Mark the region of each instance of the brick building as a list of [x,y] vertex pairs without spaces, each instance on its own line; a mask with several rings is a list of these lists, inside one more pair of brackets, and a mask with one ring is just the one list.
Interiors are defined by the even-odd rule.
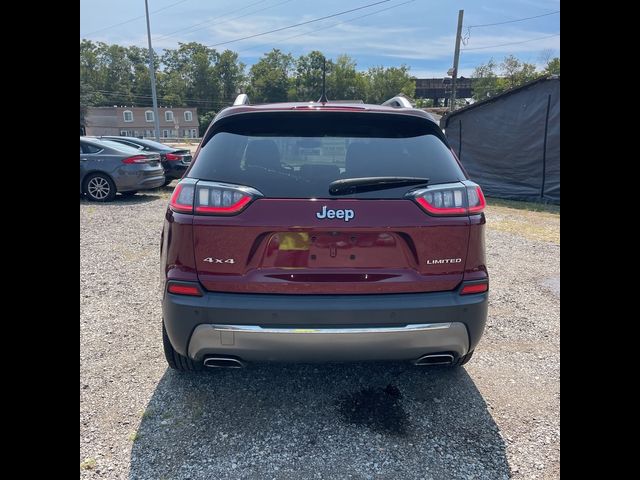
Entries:
[[[138,107],[114,106],[112,107],[88,107],[85,117],[85,126],[86,135],[92,136],[111,135],[117,135],[155,138],[155,125],[153,107]],[[160,118],[160,137],[169,139],[182,138],[197,138],[199,134],[199,125],[196,107],[159,107],[158,111]]]

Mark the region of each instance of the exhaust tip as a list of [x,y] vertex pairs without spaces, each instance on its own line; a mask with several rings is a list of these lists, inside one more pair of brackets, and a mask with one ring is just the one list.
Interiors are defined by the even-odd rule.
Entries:
[[451,365],[454,361],[454,356],[451,354],[429,354],[421,357],[416,360],[414,364],[419,366],[438,365]]
[[245,363],[240,360],[234,358],[226,357],[209,357],[204,360],[204,366],[211,368],[241,368],[245,367]]

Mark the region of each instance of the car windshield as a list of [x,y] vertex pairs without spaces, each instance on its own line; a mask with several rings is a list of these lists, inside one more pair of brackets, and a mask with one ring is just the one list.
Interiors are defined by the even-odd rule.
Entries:
[[[205,142],[188,177],[251,186],[270,198],[330,198],[329,185],[336,180],[369,177],[416,177],[429,179],[429,184],[444,183],[466,179],[448,148],[438,135],[437,126],[428,120],[397,115],[358,114],[318,115],[300,112],[293,114],[279,114],[277,121],[268,118],[254,119],[262,114],[253,114],[224,126]],[[372,191],[354,191],[350,196],[361,198],[401,198],[412,186],[400,184],[395,188]]]

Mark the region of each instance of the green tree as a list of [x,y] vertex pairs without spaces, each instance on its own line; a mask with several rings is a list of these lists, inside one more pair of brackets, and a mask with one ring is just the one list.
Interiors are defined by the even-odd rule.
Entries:
[[326,61],[326,76],[330,76],[333,70],[333,62],[330,60],[326,60],[325,56],[319,51],[313,51],[306,55],[301,55],[298,59],[296,63],[294,86],[294,95],[289,99],[300,101],[315,101],[319,99],[322,93],[322,83],[324,62]]
[[101,50],[105,48],[107,44],[99,43],[95,43],[90,40],[82,40],[80,43],[80,77],[81,85],[84,84],[90,86],[94,89],[98,89],[101,85],[100,58]]
[[94,87],[91,84],[81,80],[80,87],[80,123],[84,124],[85,118],[87,111],[87,107],[99,105],[104,101],[104,97],[102,95],[95,91]]
[[365,76],[367,83],[366,97],[365,102],[370,103],[379,104],[392,97],[401,93],[412,98],[415,94],[415,79],[409,75],[409,67],[403,65],[400,67],[390,67],[386,68],[381,66],[369,68]]
[[521,85],[538,77],[539,75],[536,71],[535,65],[524,62],[522,62],[513,55],[508,55],[500,65],[502,74],[506,82],[507,88],[512,88]]
[[474,100],[479,101],[498,94],[506,89],[506,84],[504,80],[499,78],[495,70],[497,66],[493,58],[492,58],[485,64],[481,64],[474,69],[473,78],[473,96]]
[[[133,79],[132,92],[135,101],[138,106],[150,106],[152,103],[152,93],[148,62],[148,49],[135,46],[129,46],[127,52],[128,56],[133,68]],[[160,61],[158,55],[154,53],[154,65],[157,73]]]
[[553,59],[549,60],[544,69],[544,74],[547,75],[560,75],[560,57],[554,57]]
[[330,100],[364,100],[366,96],[366,89],[367,83],[364,75],[356,70],[356,62],[347,55],[340,55],[332,66],[332,71],[327,76],[327,95]]
[[167,49],[162,57],[162,62],[165,66],[161,82],[163,102],[175,106],[185,106],[197,102],[202,109],[212,109],[220,103],[220,83],[215,71],[215,65],[219,58],[217,51],[196,42],[180,43],[178,49]]
[[99,91],[102,85],[101,74],[99,67],[100,59],[100,50],[107,46],[105,44],[95,43],[89,40],[82,40],[80,44],[80,120],[83,125],[84,119],[88,107],[102,104],[105,100],[105,95]]
[[102,72],[100,77],[104,78],[103,89],[108,98],[108,102],[119,104],[131,105],[135,103],[133,95],[133,84],[134,80],[133,65],[128,55],[128,48],[114,44],[102,49],[100,56]]
[[199,134],[201,138],[205,133],[211,122],[215,116],[217,112],[212,110],[211,111],[201,112],[199,111],[198,117],[199,123]]
[[219,57],[218,61],[214,68],[214,72],[219,81],[221,90],[220,95],[221,101],[228,104],[233,102],[238,93],[244,89],[245,79],[244,71],[245,66],[238,58],[238,54],[229,50],[225,50]]
[[254,103],[279,102],[287,100],[289,85],[289,80],[292,69],[294,63],[293,58],[290,54],[285,54],[278,49],[274,49],[266,54],[256,63],[250,68],[248,92],[250,99]]

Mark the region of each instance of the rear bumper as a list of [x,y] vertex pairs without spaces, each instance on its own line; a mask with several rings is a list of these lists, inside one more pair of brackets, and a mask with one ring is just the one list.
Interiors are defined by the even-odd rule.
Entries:
[[162,169],[158,168],[155,172],[151,172],[142,170],[127,172],[127,174],[117,177],[113,177],[116,183],[116,187],[119,192],[123,192],[137,190],[153,189],[162,186],[166,180]]
[[235,356],[247,361],[280,361],[289,362],[390,360],[413,360],[430,353],[451,352],[456,358],[468,353],[468,336],[466,328],[461,322],[407,325],[402,327],[334,328],[311,329],[307,328],[276,328],[235,325],[198,325],[191,337],[188,350],[189,357],[201,361],[208,355]]
[[180,161],[166,161],[161,163],[164,170],[164,174],[167,179],[180,179],[189,166],[188,164],[185,164]]
[[487,315],[487,293],[461,296],[457,290],[448,292],[370,295],[278,295],[205,292],[201,298],[164,293],[163,313],[166,330],[174,349],[179,353],[199,361],[205,356],[218,354],[236,356],[249,361],[311,361],[410,360],[428,353],[451,352],[460,357],[476,347],[483,332]]

